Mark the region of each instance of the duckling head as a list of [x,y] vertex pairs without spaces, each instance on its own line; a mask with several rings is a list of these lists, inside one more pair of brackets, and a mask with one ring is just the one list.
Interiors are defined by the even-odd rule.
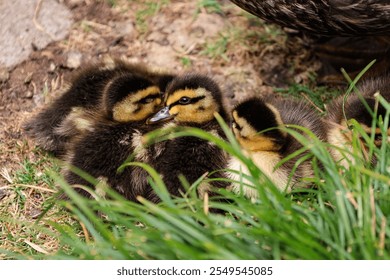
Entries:
[[279,129],[283,124],[279,111],[275,107],[259,98],[251,98],[237,105],[232,112],[232,130],[240,144],[243,148],[249,151],[279,151],[285,142],[287,137],[287,133]]
[[182,124],[187,123],[198,124],[198,125],[207,123],[213,120],[215,113],[219,113],[224,119],[225,113],[222,104],[222,95],[219,86],[210,78],[206,76],[198,74],[184,74],[186,75],[176,77],[168,87],[166,95],[165,104],[166,106],[148,120],[148,123],[154,123],[162,121],[166,121],[172,119],[176,122]]
[[[360,124],[364,131],[370,136],[372,132],[372,128],[373,116],[372,114],[375,110],[377,116],[382,116],[382,119],[386,114],[386,108],[380,104],[372,97],[368,97],[364,98],[364,104],[360,99],[355,96],[345,107],[345,115],[346,119],[343,118],[341,122],[342,127],[348,128],[349,120],[353,119]],[[380,146],[382,142],[382,133],[380,128],[376,127],[374,131],[375,137],[375,141],[374,143],[378,146]],[[348,142],[351,136],[347,132],[344,136]],[[387,130],[388,139],[390,139],[390,126]],[[370,109],[368,111],[367,105]]]
[[104,95],[105,108],[109,116],[115,121],[124,123],[134,121],[142,121],[146,119],[160,108],[163,100],[163,95],[160,90],[160,88],[148,79],[140,76],[129,73],[118,76],[109,82],[111,83],[106,86]]

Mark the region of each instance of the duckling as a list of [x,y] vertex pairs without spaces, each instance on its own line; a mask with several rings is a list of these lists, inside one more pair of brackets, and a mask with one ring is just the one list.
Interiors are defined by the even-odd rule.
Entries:
[[[390,102],[390,76],[378,76],[380,77],[364,80],[361,84],[357,86],[357,91],[350,94],[346,99],[342,96],[333,101],[328,107],[328,112],[327,120],[329,124],[328,142],[335,147],[339,147],[348,151],[352,151],[352,132],[348,124],[349,120],[354,119],[359,123],[367,134],[371,136],[372,130],[373,116],[366,107],[367,105],[373,113],[376,109],[377,116],[386,116],[386,109],[376,101],[375,94],[378,93],[388,102]],[[343,153],[338,149],[332,149],[332,154],[336,161],[340,162],[344,167],[348,167],[348,162],[353,162],[353,158],[348,153]],[[375,130],[375,145],[380,146],[383,140],[381,131],[378,126]],[[363,143],[362,148],[363,155],[367,160],[367,154]],[[390,141],[390,126],[387,129],[387,141]],[[376,158],[373,158],[373,164]],[[366,104],[364,105],[362,98]],[[358,93],[360,93],[360,98]]]
[[[295,164],[302,155],[294,158],[286,162],[276,169],[275,166],[284,158],[302,148],[302,144],[293,137],[285,132],[282,128],[287,125],[297,125],[311,130],[319,139],[326,140],[326,129],[325,125],[317,114],[304,102],[299,102],[288,99],[268,98],[253,97],[235,106],[232,112],[232,129],[235,136],[242,148],[244,153],[249,156],[262,172],[273,182],[276,187],[282,191],[289,191],[294,187],[299,184],[301,178],[305,177],[309,177],[313,175],[312,167],[309,161],[304,161],[294,170]],[[234,156],[228,162],[229,177],[236,182],[240,181],[240,173],[250,176],[250,173],[245,165]],[[244,195],[250,198],[257,198],[257,192],[254,188],[245,185],[242,188]],[[234,182],[231,188],[234,192],[239,193],[242,187]],[[245,178],[243,183],[250,184]]]
[[[138,161],[147,161],[149,156],[154,153],[153,147],[149,148],[143,148],[142,141],[143,134],[156,128],[156,125],[146,125],[145,120],[158,110],[161,106],[163,96],[158,88],[151,80],[128,73],[113,78],[107,85],[103,92],[106,115],[97,117],[95,112],[91,111],[76,117],[74,122],[78,124],[83,123],[88,123],[86,131],[73,138],[66,157],[68,165],[81,170],[93,177],[102,180],[129,200],[136,201],[136,196],[142,196],[154,202],[158,201],[157,195],[153,193],[147,182],[148,173],[140,167],[127,167],[119,173],[118,169],[134,152]],[[71,167],[64,170],[64,177],[69,184],[76,185],[95,186],[82,177],[71,171]],[[85,190],[77,189],[82,195],[90,196]]]
[[[138,77],[144,77],[152,81],[154,86],[158,87],[162,92],[173,77],[173,75],[150,70],[145,65],[139,64],[132,64],[122,60],[117,59],[107,62],[92,64],[77,72],[71,80],[70,84],[66,86],[62,95],[49,105],[42,110],[24,125],[24,129],[27,135],[35,139],[37,145],[48,151],[58,155],[63,155],[66,149],[66,145],[73,136],[79,132],[72,119],[87,110],[100,111],[105,111],[107,106],[112,106],[112,104],[105,104],[103,96],[104,89],[113,78],[119,75],[128,74],[132,74]],[[135,88],[139,87],[136,83]]]
[[[214,116],[217,112],[224,120],[227,120],[227,114],[222,101],[222,93],[217,83],[207,76],[195,73],[188,73],[176,77],[167,88],[165,105],[167,105],[148,120],[148,123],[157,123],[163,121],[169,122],[165,126],[183,126],[194,127],[202,129],[218,136],[224,138],[223,132]],[[183,175],[190,184],[194,183],[199,178],[209,172],[220,170],[226,167],[227,159],[225,152],[220,149],[215,145],[209,142],[196,137],[181,137],[168,140],[164,147],[160,148],[159,155],[151,165],[161,174],[169,192],[173,195],[179,196],[183,188],[182,184],[179,179],[179,175]],[[202,197],[206,194],[214,195],[210,190],[211,187],[222,188],[227,187],[225,183],[220,181],[216,181],[209,184],[202,183],[198,189],[198,195]],[[215,178],[223,178],[223,172],[216,172],[209,176]]]

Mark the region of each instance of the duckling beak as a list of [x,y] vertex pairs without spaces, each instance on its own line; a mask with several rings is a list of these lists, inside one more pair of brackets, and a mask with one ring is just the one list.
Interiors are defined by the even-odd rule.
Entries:
[[148,119],[146,123],[148,124],[157,123],[157,122],[169,120],[173,118],[174,116],[169,113],[169,108],[168,106],[163,108],[154,115]]

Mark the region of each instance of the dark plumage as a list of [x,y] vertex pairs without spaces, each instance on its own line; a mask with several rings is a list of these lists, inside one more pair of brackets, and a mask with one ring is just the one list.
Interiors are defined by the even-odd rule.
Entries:
[[[386,109],[375,100],[375,94],[378,93],[388,102],[390,102],[390,76],[386,75],[364,81],[357,86],[357,92],[352,92],[346,99],[342,96],[333,101],[328,107],[328,115],[327,119],[329,122],[330,128],[328,137],[328,141],[334,146],[349,150],[352,150],[351,136],[352,132],[349,128],[348,123],[349,120],[354,119],[360,124],[366,132],[370,135],[372,130],[373,116],[366,107],[367,104],[371,111],[374,112],[377,105],[377,116],[385,117]],[[375,144],[380,146],[382,142],[381,138],[382,136],[380,129],[376,128],[375,132],[376,136]],[[341,153],[334,149],[333,154],[336,160],[340,160],[344,157]],[[390,136],[390,128],[388,128],[388,136]],[[366,105],[362,102],[361,98],[365,101]],[[389,141],[389,137],[385,140]]]
[[[145,120],[159,109],[162,102],[162,96],[153,82],[140,77],[136,81],[133,74],[123,74],[111,80],[105,90],[104,95],[107,99],[105,103],[109,113],[102,116],[96,117],[93,112],[88,112],[75,118],[74,123],[85,122],[89,123],[86,133],[75,136],[72,140],[67,157],[67,163],[106,183],[130,200],[135,201],[137,196],[142,196],[152,201],[158,201],[157,197],[147,183],[148,174],[141,168],[128,166],[121,171],[117,170],[130,156],[135,155],[135,160],[145,162],[155,153],[153,147],[145,148],[142,142],[143,134],[157,127],[145,124]],[[94,187],[94,185],[70,170],[66,168],[65,175],[67,182],[73,185],[83,185]],[[79,190],[83,194],[88,195],[85,191]]]
[[[312,176],[313,172],[310,161],[305,161],[299,165],[292,175],[291,173],[298,159],[306,154],[304,153],[286,162],[282,166],[275,170],[276,164],[281,160],[302,148],[302,144],[292,136],[288,134],[280,128],[287,125],[294,125],[303,127],[310,130],[320,139],[326,140],[326,127],[319,117],[306,103],[294,101],[289,99],[275,98],[270,98],[264,99],[255,97],[247,100],[236,106],[232,112],[233,122],[233,131],[243,150],[263,172],[280,190],[290,190],[299,182],[300,178]],[[250,174],[246,167],[237,159],[232,158],[229,163],[229,169],[246,174]],[[246,196],[251,197],[257,197],[257,192],[253,189],[244,186],[243,190]],[[230,177],[239,182],[238,174],[231,172]],[[239,192],[241,188],[237,185],[233,185],[233,191]],[[287,184],[291,176],[291,185]]]
[[[153,129],[153,126],[149,126],[140,120],[139,122],[119,123],[101,123],[96,125],[93,131],[80,138],[71,150],[67,157],[70,165],[82,170],[93,177],[105,182],[111,187],[130,200],[135,201],[137,196],[141,196],[152,201],[157,202],[158,198],[149,185],[147,181],[148,174],[143,168],[129,166],[120,171],[117,170],[123,164],[134,154],[136,154],[136,161],[140,160],[149,161],[149,155],[154,153],[153,148],[144,148],[142,145],[142,135]],[[72,185],[81,185],[94,187],[94,184],[92,184],[68,169],[65,172],[65,177],[68,183]],[[89,196],[86,192],[79,190],[80,193]]]
[[[376,102],[374,96],[375,92],[380,94],[388,101],[390,101],[390,76],[381,76],[370,80],[366,80],[362,83],[358,84],[357,88],[358,92],[365,100],[371,109],[373,111]],[[372,123],[372,117],[360,99],[358,93],[354,92],[347,97],[344,107],[347,120],[352,118],[365,125],[370,127]],[[341,122],[345,120],[343,113],[343,104],[344,96],[342,96],[333,101],[328,107],[329,116],[328,119],[336,123],[341,124]],[[385,112],[385,108],[379,104],[378,109],[378,115],[384,116]]]
[[[289,38],[297,36],[302,37],[304,43],[301,47],[307,49],[321,60],[322,66],[318,73],[318,79],[319,83],[346,84],[345,78],[340,74],[340,68],[344,68],[354,78],[367,64],[376,58],[376,63],[369,69],[364,78],[375,76],[386,72],[390,66],[390,2],[386,0],[310,0],[304,1],[292,0],[230,0],[247,11],[270,23],[276,24],[286,28]],[[296,45],[296,39],[291,43]]]
[[[227,115],[222,105],[222,94],[217,84],[209,77],[197,74],[187,74],[175,78],[167,89],[167,98],[165,104],[167,106],[149,120],[152,123],[170,119],[172,121],[167,125],[196,127],[204,130],[223,138],[223,133],[218,123],[214,117],[214,113],[218,113],[226,120]],[[183,175],[187,180],[191,184],[207,173],[222,169],[226,167],[227,159],[226,154],[215,145],[204,140],[194,137],[181,137],[167,141],[159,152],[159,156],[153,164],[156,169],[161,175],[170,193],[174,195],[179,196],[183,188],[178,176]],[[203,182],[197,192],[202,196],[204,192],[209,192],[211,186],[219,188],[227,186],[222,182],[214,182],[207,184]],[[218,178],[224,177],[222,172],[218,172],[207,177]]]
[[[170,74],[154,72],[140,64],[133,64],[120,60],[115,60],[108,63],[101,63],[89,65],[76,73],[68,86],[64,89],[64,93],[52,103],[46,107],[25,124],[24,128],[27,135],[35,139],[38,146],[55,154],[60,155],[64,153],[66,144],[74,134],[78,133],[76,128],[72,127],[72,122],[67,121],[67,117],[73,112],[77,115],[86,110],[91,110],[105,112],[109,111],[112,104],[104,104],[103,92],[108,82],[116,76],[125,75],[132,75],[136,78],[142,77],[144,79],[149,80],[163,91],[168,83],[174,77]],[[112,96],[109,100],[113,100]]]
[[383,34],[388,35],[390,31],[390,2],[386,0],[315,0],[302,1],[298,0],[230,0],[247,11],[269,22],[293,29],[303,31],[317,35],[337,36],[362,36]]

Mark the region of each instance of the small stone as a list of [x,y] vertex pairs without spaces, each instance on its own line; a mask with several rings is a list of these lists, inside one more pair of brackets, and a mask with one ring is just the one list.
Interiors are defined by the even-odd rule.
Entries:
[[52,62],[51,61],[49,68],[49,73],[53,73],[55,71],[56,67],[56,65]]
[[160,45],[165,46],[169,45],[169,42],[167,38],[166,34],[163,33],[159,31],[154,31],[156,32],[151,32],[147,37],[147,41],[151,42],[155,42],[159,44]]
[[33,96],[34,95],[32,91],[27,91],[26,95],[25,96],[26,98],[31,99]]
[[6,68],[0,68],[0,83],[4,83],[8,81],[9,77],[10,77],[9,72]]
[[204,36],[205,32],[204,28],[200,27],[201,26],[197,26],[191,29],[189,34],[194,37],[196,38],[200,38]]
[[113,27],[114,31],[117,36],[134,36],[136,31],[136,30],[132,21],[125,21],[123,22],[115,22],[110,24],[114,26]]
[[66,67],[72,69],[76,69],[80,67],[82,60],[82,55],[80,52],[76,51],[70,51],[67,56]]
[[39,209],[33,208],[31,208],[29,212],[29,216],[33,219],[35,219],[39,217],[42,213],[43,212]]
[[29,84],[31,82],[33,73],[29,72],[25,78],[24,81],[25,84]]

